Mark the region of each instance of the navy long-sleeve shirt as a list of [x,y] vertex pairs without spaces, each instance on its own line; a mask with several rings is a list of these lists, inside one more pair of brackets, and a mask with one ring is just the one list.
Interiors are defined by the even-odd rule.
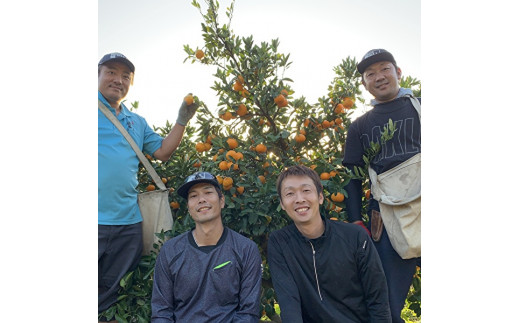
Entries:
[[258,322],[260,316],[261,270],[261,258],[257,247],[254,242],[230,229],[225,228],[222,236],[216,246],[210,247],[197,247],[191,235],[191,231],[180,235],[166,242],[161,249],[156,262],[152,298],[152,322],[241,322],[254,323]]

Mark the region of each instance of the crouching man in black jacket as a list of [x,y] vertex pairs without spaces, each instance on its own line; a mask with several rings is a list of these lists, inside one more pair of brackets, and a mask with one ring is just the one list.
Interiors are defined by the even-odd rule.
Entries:
[[319,209],[324,200],[323,189],[319,176],[314,170],[304,166],[292,166],[278,176],[277,189],[282,209],[286,211],[293,223],[271,234],[268,243],[268,262],[281,312],[282,321],[291,323],[304,322],[339,322],[343,323],[356,322],[391,322],[386,281],[380,260],[372,242],[365,230],[360,225],[331,221],[321,216]]

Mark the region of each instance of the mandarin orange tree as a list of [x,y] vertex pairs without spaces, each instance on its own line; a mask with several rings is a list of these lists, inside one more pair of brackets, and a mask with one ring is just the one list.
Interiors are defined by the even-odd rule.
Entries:
[[[213,66],[215,81],[212,87],[218,98],[218,106],[209,108],[194,95],[194,100],[201,105],[194,119],[187,128],[181,144],[170,160],[164,163],[150,158],[154,167],[170,189],[170,201],[175,222],[172,230],[160,236],[164,238],[175,236],[192,228],[194,224],[187,211],[186,201],[179,197],[174,190],[182,184],[185,177],[196,171],[209,171],[217,176],[226,199],[226,206],[222,213],[224,224],[256,242],[262,255],[264,272],[262,284],[261,311],[265,320],[281,321],[275,310],[276,300],[266,259],[268,233],[286,226],[291,221],[279,205],[276,189],[276,178],[282,170],[291,165],[302,164],[313,168],[320,176],[324,189],[325,200],[321,208],[322,214],[334,220],[349,221],[344,207],[346,193],[343,188],[354,175],[347,173],[341,165],[344,144],[353,111],[364,103],[361,91],[361,82],[354,58],[348,57],[334,68],[335,75],[326,93],[313,104],[308,103],[304,96],[297,97],[291,86],[292,80],[285,75],[291,64],[289,54],[279,53],[279,40],[255,44],[253,36],[239,37],[230,27],[233,15],[234,1],[224,10],[228,21],[222,25],[219,20],[219,2],[206,0],[203,6],[195,0],[191,3],[201,14],[203,43],[193,48],[188,45],[183,46],[189,62]],[[133,298],[140,307],[149,307],[149,302],[144,302],[143,289],[151,295],[149,288],[156,254],[144,257],[136,273],[131,273],[126,277],[124,293],[120,298],[128,305]],[[139,174],[139,190],[144,191],[153,182],[142,167]],[[165,137],[173,125],[167,121],[165,127],[153,127],[156,131]],[[130,317],[121,306],[116,311],[120,317]],[[421,84],[415,79],[407,78],[409,86]],[[366,193],[365,202],[370,197]]]

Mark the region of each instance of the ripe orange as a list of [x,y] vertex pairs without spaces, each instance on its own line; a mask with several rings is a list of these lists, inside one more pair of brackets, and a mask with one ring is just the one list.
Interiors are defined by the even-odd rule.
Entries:
[[318,165],[311,165],[310,168],[314,170],[317,166]]
[[177,209],[181,206],[180,205],[178,202],[174,201],[173,200],[170,204],[171,208],[173,209]]
[[234,157],[237,161],[244,158],[244,155],[240,152],[236,152]]
[[207,136],[206,143],[212,144],[212,140],[218,136],[211,134]]
[[304,122],[304,126],[307,127],[308,127],[310,123],[310,119],[305,119]]
[[278,95],[278,96],[274,98],[274,102],[277,106],[282,107],[280,106],[284,103],[284,99],[286,101],[285,97],[281,94]]
[[288,92],[286,89],[283,89],[281,92],[282,95],[286,97],[287,97],[289,93]]
[[229,157],[233,157],[236,161],[236,152],[233,150],[229,150],[226,154],[225,156],[228,161],[231,161],[231,158]]
[[369,189],[365,191],[365,199],[368,200],[370,199],[371,190]]
[[184,101],[185,101],[187,105],[189,105],[193,104],[194,100],[193,96],[190,94],[186,96],[185,95]]
[[152,184],[151,184],[146,187],[146,191],[153,191],[155,190],[155,186]]
[[343,104],[346,109],[349,109],[353,107],[354,103],[353,99],[349,97],[345,97],[343,101]]
[[338,192],[331,195],[331,197],[332,201],[337,202],[343,202],[344,198],[345,198],[344,194]]
[[258,144],[255,148],[255,151],[258,153],[265,153],[267,151],[267,147],[263,144],[262,143]]
[[342,124],[343,120],[340,118],[336,118],[334,121],[336,125],[338,125]]
[[230,177],[225,177],[223,180],[222,185],[225,186],[231,186],[233,183],[233,179]]
[[171,193],[172,193],[176,190],[174,188],[170,188],[169,191]]
[[200,59],[204,57],[204,52],[200,49],[197,50],[195,55],[197,59]]
[[240,186],[236,188],[237,191],[240,195],[243,194],[245,188],[242,186]]
[[215,163],[218,157],[218,153],[213,156],[213,160]]
[[306,139],[305,135],[303,134],[299,134],[295,136],[295,140],[297,143],[301,143],[305,141]]
[[161,178],[162,181],[165,185],[167,183],[167,179],[165,178]]
[[231,112],[227,111],[225,113],[220,116],[223,120],[227,121],[231,120],[232,116]]
[[237,115],[242,116],[246,115],[248,111],[246,105],[242,103],[243,104],[240,104],[237,110]]
[[201,165],[201,162],[198,161],[194,163],[193,166],[194,167],[196,168],[201,167],[202,163]]
[[274,99],[274,100],[277,106],[280,107],[286,107],[288,106],[288,102],[286,98],[281,94]]
[[331,177],[335,177],[337,174],[337,172],[333,170],[334,171],[332,171],[329,173]]
[[343,104],[339,103],[341,104],[336,105],[335,110],[334,108],[334,112],[335,114],[339,114],[343,113],[345,108]]
[[305,129],[300,129],[299,132],[300,134],[305,135],[306,135],[306,133]]
[[197,152],[204,152],[206,149],[205,145],[203,144],[205,143],[200,142],[196,144],[195,148]]
[[227,143],[228,143],[230,149],[234,149],[238,147],[238,143],[236,139],[232,138],[228,138],[230,139],[227,139]]
[[219,184],[222,185],[223,181],[223,178],[219,175],[217,175],[216,178]]
[[261,167],[266,168],[270,166],[269,162],[266,161],[263,165],[263,166]]
[[328,120],[324,120],[322,123],[323,128],[325,129],[330,127],[330,122]]
[[330,174],[326,172],[324,172],[320,174],[320,179],[325,180],[329,180],[330,178]]
[[206,142],[205,141],[204,146],[205,151],[209,151],[211,148],[211,143],[208,143]]
[[265,176],[261,175],[258,176],[258,177],[262,184],[265,184],[266,181]]
[[244,84],[244,77],[243,79],[242,75],[238,75],[238,81],[240,84]]
[[238,91],[242,91],[243,89],[243,85],[237,80],[234,84],[233,86],[233,90]]
[[219,164],[219,169],[225,171],[225,170],[229,170],[230,166],[227,161],[221,161]]

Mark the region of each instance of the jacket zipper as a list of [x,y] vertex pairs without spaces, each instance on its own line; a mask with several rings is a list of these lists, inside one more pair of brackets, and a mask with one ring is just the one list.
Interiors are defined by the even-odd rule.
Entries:
[[315,250],[313,246],[312,242],[309,241],[310,244],[312,249],[313,255],[313,261],[315,274],[316,282],[317,287],[319,295],[321,301],[323,300],[322,297],[319,285],[318,277],[317,272],[316,265],[315,254]]

